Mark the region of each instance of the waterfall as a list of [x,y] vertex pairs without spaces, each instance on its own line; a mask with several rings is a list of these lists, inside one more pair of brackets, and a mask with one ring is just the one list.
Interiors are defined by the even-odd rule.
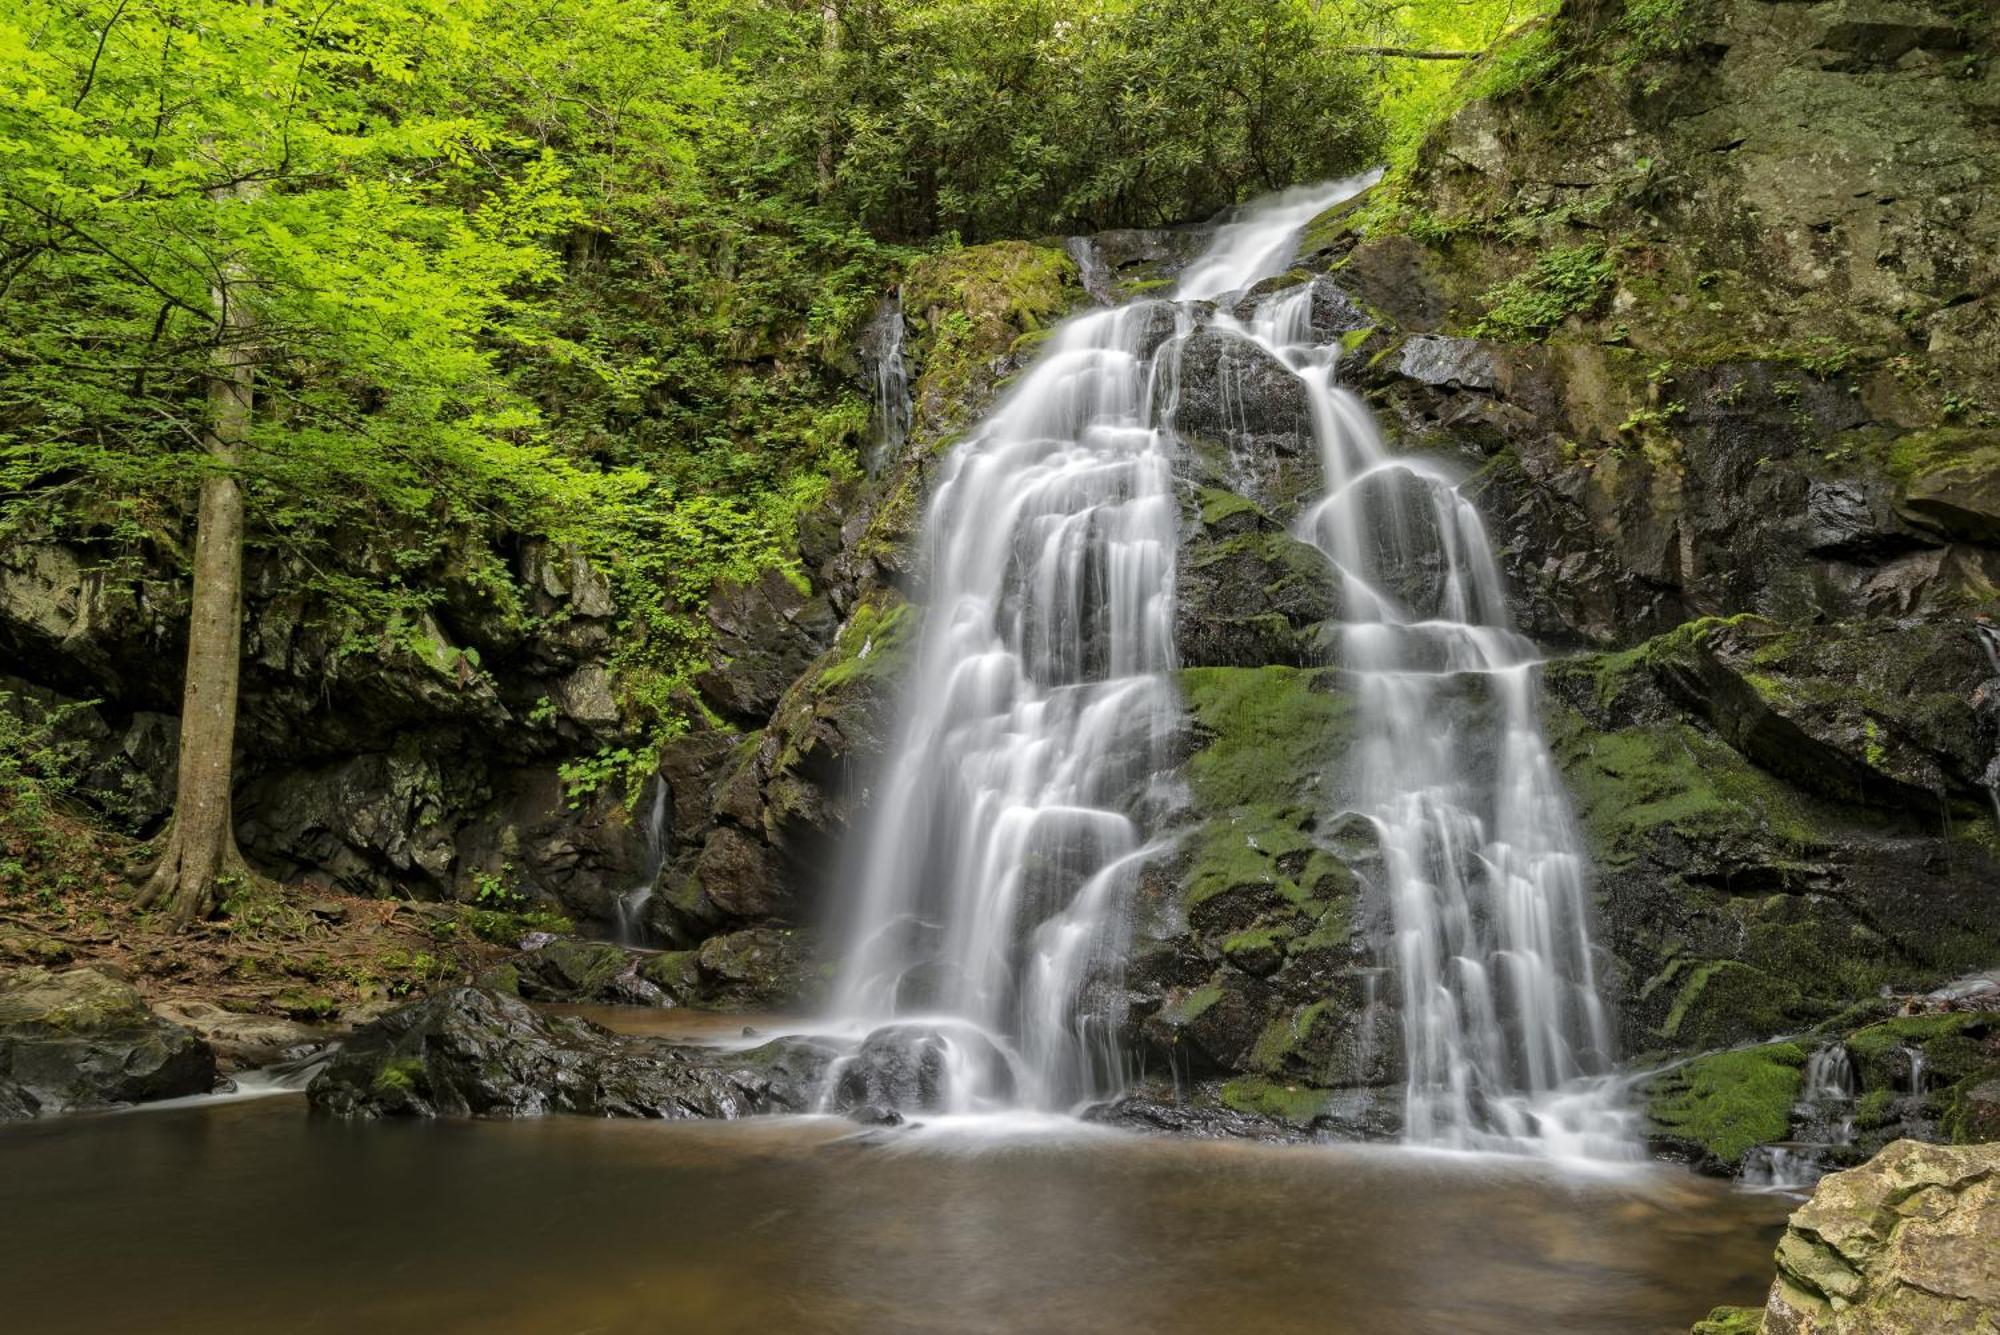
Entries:
[[[1392,952],[1409,1065],[1407,1138],[1422,1143],[1603,1153],[1630,1140],[1607,1091],[1610,1039],[1593,977],[1581,846],[1538,722],[1533,647],[1509,628],[1499,573],[1478,516],[1441,465],[1387,452],[1364,405],[1335,381],[1338,346],[1314,341],[1315,283],[1269,295],[1240,320],[1213,307],[1287,268],[1308,220],[1372,183],[1372,176],[1278,195],[1224,223],[1168,301],[1142,300],[1069,320],[999,408],[951,453],[925,519],[926,612],[918,655],[858,858],[832,1012],[857,1045],[829,1077],[828,1103],[971,1113],[1009,1107],[1059,1111],[1116,1091],[1123,1068],[1115,1037],[1126,898],[1174,803],[1170,766],[1181,715],[1171,679],[1178,510],[1171,477],[1180,346],[1199,324],[1236,335],[1272,354],[1306,385],[1328,493],[1301,518],[1301,533],[1328,557],[1345,601],[1338,656],[1361,708],[1355,805],[1378,829],[1397,929]],[[1486,726],[1464,721],[1468,701],[1484,710]]]
[[615,924],[618,943],[628,945],[644,945],[647,935],[643,913],[654,895],[656,884],[669,854],[668,825],[669,787],[663,776],[654,776],[653,793],[642,828],[645,845],[645,873],[637,884],[614,900]]
[[[1365,404],[1337,383],[1338,346],[1316,344],[1311,328],[1315,285],[1303,284],[1256,302],[1244,320],[1218,314],[1214,324],[1256,344],[1296,373],[1307,387],[1327,491],[1300,519],[1299,534],[1328,557],[1340,589],[1342,622],[1334,655],[1358,704],[1359,732],[1346,791],[1377,831],[1395,935],[1386,953],[1398,983],[1406,1067],[1405,1138],[1420,1144],[1602,1156],[1629,1152],[1630,1139],[1612,1080],[1609,1025],[1598,995],[1589,929],[1585,854],[1538,720],[1534,646],[1510,628],[1501,576],[1479,516],[1447,468],[1431,460],[1389,453]],[[1311,206],[1288,194],[1225,232],[1215,253],[1197,262],[1182,279],[1181,297],[1216,297],[1239,291],[1290,247]],[[1253,266],[1236,262],[1253,251],[1267,258]]]
[[1151,415],[1158,346],[1175,331],[1173,310],[1155,302],[1089,313],[1070,320],[1008,398],[949,458],[924,522],[927,609],[915,668],[854,878],[859,896],[834,992],[834,1014],[870,1035],[833,1076],[844,1100],[965,1113],[1013,1106],[1057,1111],[1116,1086],[1119,1067],[1110,1014],[1087,1001],[1093,984],[1115,981],[1126,892],[1155,835],[1180,711],[1170,676],[1177,516],[1167,439]]

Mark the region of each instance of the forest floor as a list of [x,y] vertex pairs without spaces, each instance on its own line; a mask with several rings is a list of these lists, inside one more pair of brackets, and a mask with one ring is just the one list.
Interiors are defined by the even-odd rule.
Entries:
[[524,930],[567,927],[560,920],[458,904],[360,897],[316,887],[257,880],[233,887],[216,917],[176,930],[162,915],[139,910],[133,868],[141,848],[59,812],[37,812],[31,825],[0,805],[0,965],[91,966],[129,982],[152,1004],[201,1002],[238,1014],[277,1016],[313,1025],[347,1026],[366,1020],[400,999],[442,983],[469,979],[509,952]]

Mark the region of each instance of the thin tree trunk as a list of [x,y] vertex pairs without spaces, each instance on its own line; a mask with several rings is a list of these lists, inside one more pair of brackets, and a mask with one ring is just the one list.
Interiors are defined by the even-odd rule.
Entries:
[[[823,202],[829,198],[835,185],[835,115],[830,97],[828,106],[822,111],[816,165],[817,200]],[[839,0],[821,0],[820,11],[822,26],[821,42],[822,62],[826,75],[831,78],[832,66],[840,47],[840,17]]]
[[253,322],[247,308],[231,293],[231,275],[225,272],[212,291],[219,324],[208,392],[209,426],[203,442],[215,470],[203,479],[200,493],[179,752],[176,805],[164,853],[149,877],[141,904],[162,909],[180,926],[213,913],[225,878],[250,875],[234,840],[231,793],[242,631],[244,501],[235,470],[249,435],[253,404],[254,360],[247,336]]

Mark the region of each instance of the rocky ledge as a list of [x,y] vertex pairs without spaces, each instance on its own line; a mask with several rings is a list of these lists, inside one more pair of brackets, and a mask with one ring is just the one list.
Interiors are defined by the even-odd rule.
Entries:
[[811,1040],[781,1039],[748,1051],[729,1052],[619,1035],[580,1018],[546,1016],[516,998],[486,989],[453,986],[388,1014],[360,1029],[310,1085],[308,1096],[314,1112],[360,1118],[464,1116],[514,1118],[556,1113],[632,1118],[735,1118],[758,1113],[805,1113],[834,1053]]
[[195,1032],[152,1013],[133,987],[86,967],[59,971],[27,967],[0,972],[0,1120],[27,1118],[205,1093],[217,1083],[215,1054]]
[[1982,1335],[2000,1328],[2000,1144],[1948,1147],[1899,1140],[1861,1167],[1824,1178],[1811,1200],[1793,1214],[1777,1249],[1777,1273],[1764,1308],[1718,1308],[1694,1327],[1694,1335]]

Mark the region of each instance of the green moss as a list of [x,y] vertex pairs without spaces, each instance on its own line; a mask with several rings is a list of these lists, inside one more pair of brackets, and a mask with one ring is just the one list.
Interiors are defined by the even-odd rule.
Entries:
[[1308,1124],[1327,1110],[1328,1092],[1303,1086],[1283,1084],[1261,1077],[1249,1076],[1230,1080],[1223,1085],[1220,1095],[1223,1105],[1235,1111],[1281,1119],[1296,1124]]
[[1797,795],[1779,781],[1753,766],[1724,742],[1683,723],[1603,732],[1591,730],[1551,709],[1552,735],[1585,825],[1607,865],[1624,867],[1644,854],[1656,832],[1669,830],[1695,839],[1750,832],[1768,833],[1782,844],[1803,851],[1820,843]]
[[1921,478],[1961,469],[1989,470],[2000,466],[2000,430],[1975,428],[1941,428],[1912,432],[1876,442],[1874,452],[1878,460],[1898,483],[1907,486]]
[[1681,987],[1660,1032],[1663,1037],[1683,1045],[1702,1047],[1749,1037],[1763,1037],[1784,1030],[1802,1008],[1802,997],[1796,983],[1735,960],[1711,960],[1694,967]]
[[697,961],[699,952],[692,950],[663,952],[646,960],[639,966],[638,974],[684,1004],[689,1004],[698,991],[701,982]]
[[1689,1335],[1760,1335],[1764,1309],[1759,1307],[1719,1306],[1712,1309],[1706,1317],[1695,1323]]
[[1786,1042],[1698,1057],[1652,1079],[1646,1086],[1649,1115],[1656,1126],[1671,1136],[1698,1144],[1726,1164],[1736,1165],[1752,1147],[1782,1140],[1789,1131],[1792,1106],[1798,1095],[1807,1054],[1798,1044]]
[[1202,524],[1207,527],[1214,527],[1234,517],[1241,515],[1257,516],[1261,513],[1254,503],[1238,493],[1215,488],[1203,488],[1199,496],[1199,514]]
[[392,1060],[379,1069],[372,1082],[374,1089],[380,1092],[394,1091],[405,1094],[413,1093],[419,1088],[424,1072],[424,1062],[419,1058],[407,1057]]
[[491,943],[512,946],[531,933],[544,932],[559,936],[572,934],[575,929],[573,920],[558,912],[543,910],[512,911],[485,909],[470,905],[461,905],[458,911],[458,919],[472,935]]
[[819,689],[832,689],[860,679],[892,677],[899,672],[914,641],[918,618],[913,608],[893,593],[860,603],[841,631],[831,653],[832,662],[817,677]]
[[1993,1015],[1974,1012],[1898,1017],[1860,1029],[1847,1036],[1846,1045],[1861,1073],[1865,1087],[1889,1084],[1893,1069],[1900,1069],[1903,1050],[1918,1049],[1934,1081],[1953,1082],[1981,1068],[1989,1060],[1982,1039],[1997,1027]]
[[1856,1126],[1863,1130],[1879,1129],[1891,1123],[1895,1118],[1894,1107],[1897,1097],[1896,1091],[1888,1088],[1870,1089],[1862,1094],[1856,1105]]
[[1246,954],[1267,951],[1280,946],[1294,935],[1287,927],[1253,927],[1230,936],[1221,944],[1224,955]]
[[1273,666],[1256,668],[1194,668],[1178,674],[1200,747],[1188,764],[1188,779],[1200,804],[1211,810],[1294,805],[1317,790],[1321,777],[1339,758],[1350,733],[1351,701],[1334,690],[1337,674]]
[[968,418],[974,406],[970,401],[992,363],[1012,349],[1021,337],[1042,330],[1069,309],[1075,262],[1061,249],[1012,240],[941,252],[921,259],[910,268],[903,283],[903,303],[918,331],[912,347],[921,367],[916,393],[919,409],[939,427]]
[[1221,1001],[1224,992],[1219,984],[1211,983],[1191,990],[1170,1001],[1159,1013],[1160,1020],[1170,1027],[1179,1028],[1192,1023],[1203,1014]]

